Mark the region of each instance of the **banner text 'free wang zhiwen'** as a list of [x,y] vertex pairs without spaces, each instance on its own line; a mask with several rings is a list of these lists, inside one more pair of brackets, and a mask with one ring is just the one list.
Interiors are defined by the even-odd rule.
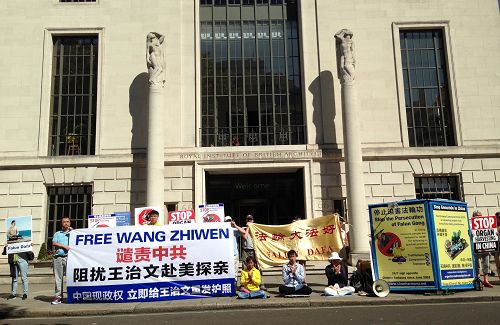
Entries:
[[220,296],[232,296],[234,292],[233,235],[227,223],[198,224],[161,226],[139,226],[72,230],[70,237],[67,284],[68,298],[69,303],[104,302],[137,302],[171,300]]

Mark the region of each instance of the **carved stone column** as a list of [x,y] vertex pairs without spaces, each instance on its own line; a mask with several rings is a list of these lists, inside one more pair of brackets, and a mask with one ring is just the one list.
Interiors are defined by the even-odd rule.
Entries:
[[165,72],[164,47],[164,36],[154,32],[147,34],[147,48],[146,57],[149,76],[149,115],[148,124],[147,185],[147,206],[164,206],[164,134],[163,130],[165,126],[163,113],[164,109],[163,96],[164,98]]
[[353,33],[346,29],[342,29],[335,36],[339,44],[340,50],[339,65],[341,84],[343,122],[344,146],[347,187],[347,200],[350,226],[349,231],[350,254],[349,258],[349,262],[355,265],[359,259],[369,259],[369,221],[365,196],[363,173],[362,148],[361,143],[361,130],[359,124],[357,102],[357,98],[355,86],[355,57],[354,44],[352,40]]

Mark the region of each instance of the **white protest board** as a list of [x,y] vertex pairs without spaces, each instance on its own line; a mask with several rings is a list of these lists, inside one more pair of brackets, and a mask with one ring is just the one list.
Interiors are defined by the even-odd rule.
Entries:
[[188,224],[195,223],[195,215],[194,210],[182,210],[180,211],[172,211],[168,213],[168,223],[171,224]]
[[207,204],[199,205],[198,208],[198,220],[203,220],[201,221],[205,223],[214,222],[221,222],[224,220],[225,214],[224,208],[224,204],[220,203],[218,204]]
[[497,224],[497,220],[495,216],[478,216],[470,219],[471,225],[471,229],[474,246],[474,252],[479,253],[496,252],[499,250],[498,243]]
[[113,214],[104,214],[102,215],[92,215],[88,216],[88,228],[99,228],[112,227],[116,227],[117,225],[117,219],[115,215]]
[[234,277],[233,248],[234,232],[228,223],[208,223],[204,224],[186,224],[162,226],[136,226],[109,228],[78,229],[71,231],[67,278],[68,302],[73,303],[100,302],[136,302],[170,300],[219,296],[233,296],[235,288]]

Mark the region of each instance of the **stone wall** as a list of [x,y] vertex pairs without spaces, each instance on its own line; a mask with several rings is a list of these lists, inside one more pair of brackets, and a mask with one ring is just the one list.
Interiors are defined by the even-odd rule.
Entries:
[[[484,215],[493,215],[500,210],[500,158],[476,158],[472,159],[456,158],[423,158],[419,159],[387,160],[364,161],[364,175],[366,203],[370,204],[411,199],[415,199],[415,176],[435,176],[458,175],[460,184],[464,199],[468,204],[469,210],[481,210]],[[347,196],[345,178],[344,162],[316,162],[313,168],[313,187],[314,215],[317,216],[333,212],[333,200]]]

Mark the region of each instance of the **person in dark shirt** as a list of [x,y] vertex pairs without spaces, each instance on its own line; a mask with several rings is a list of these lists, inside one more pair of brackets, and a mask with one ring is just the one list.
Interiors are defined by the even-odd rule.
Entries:
[[352,287],[348,286],[348,271],[346,263],[342,263],[342,259],[337,252],[334,252],[330,255],[329,260],[330,264],[325,268],[325,273],[328,280],[328,286],[324,290],[324,294],[328,296],[339,296],[352,294],[356,290]]

